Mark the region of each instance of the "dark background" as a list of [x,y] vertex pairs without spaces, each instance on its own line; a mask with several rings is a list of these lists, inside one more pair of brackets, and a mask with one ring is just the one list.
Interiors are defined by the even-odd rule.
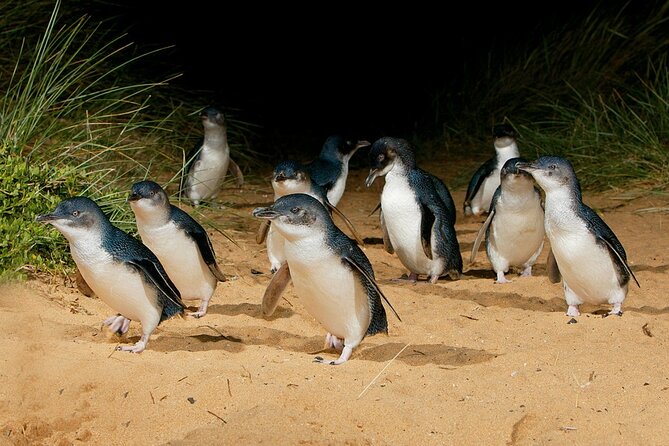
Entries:
[[[397,7],[379,7],[313,2],[302,7],[255,4],[232,5],[227,2],[181,2],[174,6],[153,0],[116,2],[94,13],[112,18],[110,23],[127,30],[131,39],[144,49],[175,44],[145,75],[158,78],[167,72],[184,74],[173,83],[199,95],[203,102],[219,104],[232,110],[239,119],[260,125],[260,145],[269,150],[283,150],[286,145],[319,144],[331,133],[342,132],[371,139],[384,135],[407,137],[424,128],[423,124],[433,118],[433,101],[443,92],[457,90],[464,76],[474,76],[484,68],[493,53],[496,60],[514,48],[531,45],[547,33],[589,13],[597,3],[593,1],[535,2],[443,2],[424,7],[412,6],[400,1]],[[622,2],[606,2],[608,8],[619,8]],[[192,103],[194,112],[208,103]]]

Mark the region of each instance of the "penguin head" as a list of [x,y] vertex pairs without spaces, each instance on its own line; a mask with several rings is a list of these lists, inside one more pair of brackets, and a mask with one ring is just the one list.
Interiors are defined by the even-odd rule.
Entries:
[[522,170],[518,168],[518,163],[528,163],[527,159],[519,157],[515,157],[517,158],[512,158],[506,161],[500,171],[501,181],[528,181],[526,180],[533,181],[533,177],[528,171]]
[[311,236],[315,234],[322,233],[324,229],[327,229],[331,223],[331,218],[327,210],[318,200],[311,196],[306,194],[299,193],[282,196],[278,198],[271,206],[267,207],[256,208],[252,213],[254,217],[271,220],[272,224],[287,240],[294,240]]
[[272,186],[276,196],[281,196],[296,193],[305,193],[309,191],[311,186],[311,179],[305,168],[298,162],[291,160],[285,160],[276,165],[273,172],[272,181]]
[[385,175],[392,170],[395,165],[401,164],[412,168],[415,164],[414,155],[407,140],[390,137],[383,137],[374,142],[369,152],[368,156],[370,167],[370,171],[368,176],[365,181],[366,186],[369,188],[376,178]]
[[531,174],[542,189],[547,193],[568,187],[580,196],[580,187],[573,167],[567,159],[556,156],[543,156],[532,162],[517,162],[516,167]]
[[37,215],[36,221],[47,224],[51,224],[65,236],[70,242],[91,233],[91,231],[101,231],[104,225],[110,224],[107,218],[97,204],[92,200],[86,197],[72,197],[59,203],[53,212],[47,214]]
[[200,114],[203,124],[204,128],[225,127],[225,120],[223,112],[218,108],[210,106],[202,110]]
[[493,143],[496,148],[501,148],[506,147],[510,145],[516,141],[517,135],[514,129],[509,123],[504,123],[495,125],[493,129]]
[[127,201],[138,219],[158,213],[163,214],[169,214],[170,205],[168,196],[162,187],[158,184],[150,180],[147,180],[134,183],[128,196]]
[[319,157],[323,159],[337,160],[342,161],[345,159],[349,159],[359,148],[370,146],[369,142],[365,140],[358,140],[345,137],[341,135],[336,134],[328,137],[324,143],[321,151]]

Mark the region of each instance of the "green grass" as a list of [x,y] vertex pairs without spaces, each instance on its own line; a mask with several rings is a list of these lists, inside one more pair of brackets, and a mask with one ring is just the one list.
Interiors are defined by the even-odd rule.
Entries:
[[[167,187],[172,183],[178,184],[184,156],[190,150],[194,139],[184,128],[202,132],[200,121],[186,101],[198,100],[169,89],[169,83],[178,73],[157,81],[139,82],[132,75],[164,49],[138,54],[125,36],[104,32],[86,16],[77,17],[70,10],[66,21],[59,20],[61,3],[34,0],[27,2],[7,2],[0,6],[0,44],[0,58],[4,58],[0,74],[0,149],[0,154],[5,160],[0,177],[0,280],[24,278],[29,271],[63,272],[73,268],[64,238],[53,228],[35,223],[35,216],[52,210],[61,199],[76,195],[85,195],[97,201],[113,223],[130,233],[135,233],[134,217],[125,200],[133,182],[148,178],[154,179]],[[244,138],[250,127],[232,117],[230,121],[229,138],[237,153],[251,157]],[[47,22],[35,21],[28,11],[44,11],[47,6],[54,8]],[[41,33],[25,33],[41,26]],[[23,39],[23,35],[39,36],[33,39]]]
[[[631,14],[628,7],[613,11],[603,3],[582,20],[572,22],[541,37],[540,45],[492,50],[481,71],[464,73],[465,82],[435,96],[434,125],[441,134],[438,138],[451,146],[492,151],[491,131],[493,124],[507,120],[519,131],[519,147],[523,156],[530,158],[546,154],[568,157],[575,166],[584,188],[603,189],[630,187],[653,190],[666,188],[669,177],[667,158],[669,138],[669,111],[667,107],[669,84],[667,53],[669,46],[669,1],[649,3],[645,10]],[[460,154],[473,152],[462,149]]]

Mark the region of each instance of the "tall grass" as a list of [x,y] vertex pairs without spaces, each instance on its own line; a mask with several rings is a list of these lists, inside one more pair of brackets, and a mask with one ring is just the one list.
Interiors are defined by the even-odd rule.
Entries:
[[[135,232],[134,217],[125,200],[132,182],[149,177],[169,183],[171,174],[181,169],[182,154],[191,148],[180,146],[179,128],[189,125],[183,122],[188,107],[174,99],[166,100],[165,90],[174,75],[158,81],[138,82],[131,74],[164,49],[136,54],[136,48],[121,35],[115,37],[85,16],[74,18],[71,10],[65,24],[59,20],[61,1],[32,0],[26,3],[10,1],[0,6],[0,24],[8,26],[0,34],[0,58],[12,56],[11,69],[0,68],[0,89],[5,91],[0,98],[0,154],[5,160],[0,177],[0,279],[24,277],[27,264],[34,270],[58,271],[73,267],[63,237],[51,228],[33,222],[37,214],[50,212],[61,199],[75,195],[87,195],[98,202],[114,224],[131,233]],[[52,7],[51,14],[43,21],[29,17],[43,10],[46,4]],[[41,33],[24,33],[25,29],[34,27],[33,23],[44,25]],[[236,138],[241,132],[234,128],[231,138]],[[21,37],[26,34],[39,36],[33,39]]]
[[467,73],[459,89],[445,91],[434,100],[441,107],[434,115],[442,117],[438,124],[442,126],[443,139],[463,141],[467,135],[477,135],[466,141],[469,145],[491,149],[490,129],[494,123],[508,120],[520,131],[521,154],[529,157],[555,153],[570,158],[582,175],[582,186],[601,189],[633,184],[645,188],[662,188],[667,186],[667,145],[669,141],[668,75],[667,51],[669,47],[669,1],[649,2],[643,9],[636,4],[629,4],[618,10],[612,10],[604,1],[583,19],[571,22],[542,36],[530,46],[497,49],[489,54],[484,70]]

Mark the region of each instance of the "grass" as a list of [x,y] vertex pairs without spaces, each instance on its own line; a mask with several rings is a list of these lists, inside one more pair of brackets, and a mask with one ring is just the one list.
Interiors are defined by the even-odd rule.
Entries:
[[645,8],[630,3],[617,11],[602,3],[583,19],[569,23],[540,37],[538,46],[492,49],[480,71],[463,73],[464,82],[456,86],[451,85],[434,98],[435,125],[440,134],[437,139],[450,146],[489,148],[492,155],[490,130],[494,124],[505,120],[513,124],[520,133],[519,144],[522,155],[530,158],[546,154],[560,155],[570,159],[579,173],[583,187],[602,190],[629,186],[649,190],[665,189],[669,178],[667,167],[667,145],[669,141],[669,110],[667,103],[669,84],[667,53],[669,46],[669,1],[647,3]]
[[[0,57],[8,58],[0,71],[0,86],[5,93],[0,98],[0,155],[7,160],[0,175],[0,280],[24,278],[27,271],[63,272],[73,268],[64,238],[53,228],[34,223],[35,216],[52,210],[60,200],[75,195],[86,195],[98,202],[113,223],[130,233],[135,233],[134,217],[125,200],[133,182],[151,177],[167,186],[178,179],[184,155],[193,144],[180,130],[189,126],[201,131],[199,121],[172,90],[166,101],[169,84],[178,74],[170,75],[158,81],[138,82],[129,74],[141,70],[141,64],[150,62],[162,49],[137,54],[133,45],[123,36],[101,31],[100,24],[92,23],[87,16],[73,17],[72,10],[64,24],[59,20],[61,1],[31,0],[28,4],[11,1],[0,6],[0,24],[7,25],[0,34]],[[251,156],[245,149],[244,135],[250,128],[231,118],[229,138],[240,154]],[[33,21],[29,11],[44,10],[46,6],[53,7],[47,22]],[[42,32],[33,34],[24,31],[42,26]],[[34,40],[22,38],[25,34],[40,36]]]

